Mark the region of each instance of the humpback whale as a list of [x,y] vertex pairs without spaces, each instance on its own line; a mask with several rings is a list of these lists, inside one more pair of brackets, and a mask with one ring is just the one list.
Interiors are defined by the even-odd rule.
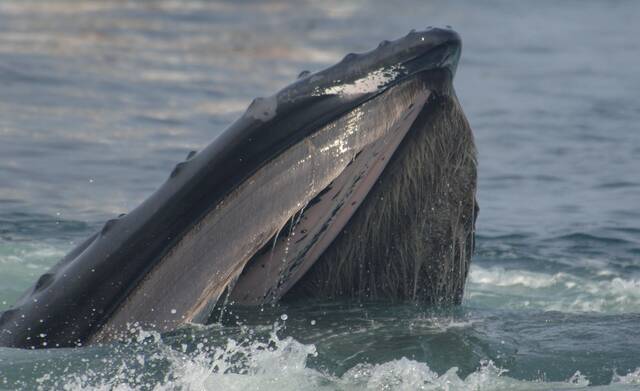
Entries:
[[476,154],[472,133],[452,86],[461,50],[461,37],[451,29],[430,28],[423,31],[414,31],[394,41],[384,41],[368,53],[348,54],[341,62],[317,73],[303,72],[295,82],[269,97],[256,98],[241,117],[202,151],[189,153],[185,161],[178,163],[160,188],[131,212],[106,222],[101,230],[81,243],[41,277],[11,308],[0,315],[0,346],[24,348],[70,347],[109,341],[134,324],[165,332],[185,323],[207,323],[217,305],[226,304],[259,306],[280,301],[331,298],[410,300],[427,305],[460,304],[473,250],[476,213]]

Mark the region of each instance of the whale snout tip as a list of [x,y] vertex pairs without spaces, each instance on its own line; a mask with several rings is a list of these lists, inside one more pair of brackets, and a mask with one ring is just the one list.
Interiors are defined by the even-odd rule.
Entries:
[[462,47],[462,40],[460,36],[451,26],[439,27],[433,27],[429,26],[426,30],[418,31],[412,30],[407,36],[411,38],[416,49],[420,50],[428,51],[434,48],[442,45],[458,49]]
[[448,68],[455,74],[460,56],[462,45],[462,40],[460,36],[451,26],[439,27],[432,27],[430,26],[423,30],[412,30],[398,42],[402,42],[399,46],[398,57],[404,65],[408,65],[413,71],[417,71],[438,68]]

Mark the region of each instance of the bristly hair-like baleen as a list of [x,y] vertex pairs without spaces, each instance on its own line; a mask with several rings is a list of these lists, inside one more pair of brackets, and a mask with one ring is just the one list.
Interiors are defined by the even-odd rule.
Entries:
[[475,222],[478,210],[476,199],[477,166],[476,151],[471,130],[450,84],[435,89],[425,107],[385,169],[383,174],[343,232],[287,296],[292,297],[349,297],[363,299],[389,298],[415,301],[435,305],[459,304],[462,299],[464,287],[474,246]]

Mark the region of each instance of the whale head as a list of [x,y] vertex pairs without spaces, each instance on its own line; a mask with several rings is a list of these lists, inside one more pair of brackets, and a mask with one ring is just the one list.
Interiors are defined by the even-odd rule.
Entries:
[[187,322],[206,322],[216,306],[228,301],[251,305],[276,302],[300,286],[321,296],[388,297],[430,302],[459,302],[472,246],[475,197],[475,154],[471,132],[451,88],[461,51],[461,38],[451,29],[432,28],[413,32],[394,41],[384,41],[369,52],[348,55],[336,65],[315,73],[304,73],[295,82],[271,96],[255,99],[244,114],[206,147],[177,164],[165,182],[139,206],[111,221],[72,251],[36,282],[11,309],[0,315],[0,345],[20,347],[73,346],[109,340],[135,323],[165,332]]

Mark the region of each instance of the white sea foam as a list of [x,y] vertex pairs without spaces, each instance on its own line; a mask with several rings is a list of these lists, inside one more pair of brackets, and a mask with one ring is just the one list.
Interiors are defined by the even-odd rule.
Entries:
[[555,284],[566,276],[562,273],[558,273],[554,275],[518,270],[506,270],[502,268],[484,268],[473,266],[470,275],[470,280],[475,283],[486,285],[491,285],[500,287],[515,286],[519,285],[521,286],[535,289],[548,287]]
[[17,299],[27,288],[33,284],[35,279],[64,255],[67,249],[62,245],[58,245],[42,242],[3,242],[0,242],[0,268],[1,272],[0,291],[0,311],[4,309],[11,303]]
[[640,385],[640,368],[636,368],[636,370],[629,373],[625,375],[619,375],[615,372],[612,380],[612,384],[619,384]]
[[473,320],[460,320],[454,317],[448,316],[430,316],[425,318],[416,319],[411,322],[409,326],[411,330],[434,330],[438,332],[445,332],[452,329],[462,329],[474,326],[473,325]]
[[586,278],[562,272],[551,274],[516,269],[512,270],[498,267],[485,268],[480,266],[474,265],[471,270],[467,292],[468,302],[481,305],[486,304],[502,306],[506,308],[536,308],[552,311],[568,311],[575,312],[579,311],[619,313],[640,310],[640,279],[618,277],[614,272],[598,273],[598,278]]
[[10,242],[0,244],[0,264],[4,266],[15,265],[20,264],[28,267],[33,266],[40,268],[46,267],[51,263],[51,259],[57,259],[65,254],[65,250],[53,245],[44,243],[26,242],[22,242],[14,243]]

